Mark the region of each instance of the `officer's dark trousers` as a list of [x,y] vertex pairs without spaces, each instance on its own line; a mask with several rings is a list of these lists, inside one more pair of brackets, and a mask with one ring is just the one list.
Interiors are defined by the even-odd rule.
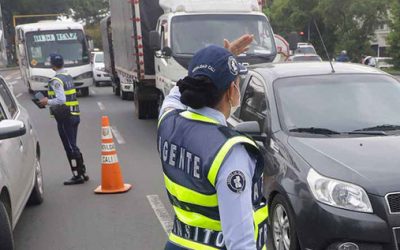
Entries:
[[64,119],[60,119],[58,121],[56,118],[58,129],[59,135],[61,139],[68,158],[68,159],[73,158],[79,157],[80,155],[80,151],[76,144],[77,142],[77,138],[78,128],[80,121],[80,116],[71,115],[71,116]]
[[170,242],[167,242],[166,247],[165,245],[165,250],[189,250],[186,248],[184,248],[176,245]]

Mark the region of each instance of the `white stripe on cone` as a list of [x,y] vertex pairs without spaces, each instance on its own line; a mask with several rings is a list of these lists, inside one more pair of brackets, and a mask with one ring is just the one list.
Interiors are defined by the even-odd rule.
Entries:
[[114,143],[102,143],[101,148],[102,151],[105,152],[112,152],[116,151],[116,148]]
[[114,155],[102,155],[101,160],[103,165],[104,164],[114,164],[118,163],[118,158],[116,154]]

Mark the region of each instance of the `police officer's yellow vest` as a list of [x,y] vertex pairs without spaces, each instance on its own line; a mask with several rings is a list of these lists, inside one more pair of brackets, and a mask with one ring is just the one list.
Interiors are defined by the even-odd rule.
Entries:
[[65,105],[69,107],[70,109],[71,115],[74,115],[79,116],[80,114],[79,103],[77,99],[77,93],[75,87],[73,83],[73,79],[69,74],[61,73],[59,74],[58,74],[49,81],[48,88],[48,98],[51,99],[55,98],[55,93],[50,83],[53,81],[57,81],[63,86],[66,99]]
[[[253,189],[253,214],[256,244],[258,249],[266,250],[268,208],[266,201],[262,194],[263,161],[258,157],[262,157],[257,145],[254,141],[226,127],[220,126],[217,121],[205,116],[188,111],[169,111],[160,118],[158,126],[158,147],[163,167],[165,184],[170,201],[173,206],[176,215],[172,232],[170,233],[169,240],[176,244],[189,249],[226,249],[223,238],[218,206],[218,199],[215,187],[218,172],[225,158],[234,145],[243,144],[253,156],[257,156],[258,161],[253,180],[246,180]],[[199,166],[194,170],[185,164],[182,160],[182,153],[185,157],[186,162],[189,151],[192,164],[197,161]],[[242,218],[231,218],[234,220]]]

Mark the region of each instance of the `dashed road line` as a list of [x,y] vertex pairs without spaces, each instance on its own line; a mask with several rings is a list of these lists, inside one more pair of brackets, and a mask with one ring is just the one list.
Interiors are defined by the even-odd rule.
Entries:
[[105,110],[105,106],[100,102],[97,102],[97,104],[102,112],[103,111]]
[[20,93],[16,95],[16,98],[18,98],[22,96],[23,94],[24,93]]
[[111,129],[114,136],[114,137],[120,145],[123,144],[127,143],[126,142],[124,138],[123,138],[121,134],[114,125],[113,127],[112,125]]
[[168,236],[173,226],[173,221],[170,215],[161,201],[158,195],[147,195],[147,198],[156,215],[162,226],[167,235]]
[[96,94],[96,91],[92,89],[90,89],[91,94],[94,95]]

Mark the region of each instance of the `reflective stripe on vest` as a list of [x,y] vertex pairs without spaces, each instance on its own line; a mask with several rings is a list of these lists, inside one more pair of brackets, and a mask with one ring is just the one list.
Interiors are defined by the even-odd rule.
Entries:
[[[209,183],[213,186],[215,190],[213,194],[204,194],[183,186],[173,181],[164,173],[164,178],[167,191],[175,212],[177,220],[190,227],[211,230],[217,233],[222,231],[221,223],[219,219],[218,204],[218,198],[215,188],[216,180],[219,170],[223,163],[225,158],[233,147],[238,144],[246,144],[258,150],[257,144],[252,140],[244,136],[239,135],[228,139],[226,141],[218,151],[213,160],[206,177]],[[265,237],[267,231],[266,224],[268,216],[268,208],[266,202],[255,206],[259,208],[253,212],[254,230],[254,235],[257,245],[257,249],[261,250],[266,249],[266,245],[262,243],[267,242]],[[216,245],[204,244],[198,240],[191,239],[173,232],[170,235],[169,240],[181,246],[191,249],[225,249],[225,247],[219,247]],[[179,115],[189,120],[218,125],[219,123],[215,120],[193,112],[187,111],[182,111]],[[160,117],[158,125],[160,127],[161,123],[170,113],[172,116],[171,110],[166,112]],[[212,219],[216,216],[209,217],[216,211],[218,219]]]
[[[55,98],[55,92],[52,88],[50,84],[50,82],[54,81],[58,81],[63,86],[66,99],[65,105],[69,107],[72,115],[76,115],[76,116],[80,115],[79,103],[76,96],[77,92],[73,84],[72,80],[71,76],[65,73],[60,73],[51,79],[49,83],[48,90],[48,95],[49,99],[51,99]],[[67,81],[70,80],[70,84],[66,84],[69,86],[66,86],[65,82],[61,79],[65,77]]]

